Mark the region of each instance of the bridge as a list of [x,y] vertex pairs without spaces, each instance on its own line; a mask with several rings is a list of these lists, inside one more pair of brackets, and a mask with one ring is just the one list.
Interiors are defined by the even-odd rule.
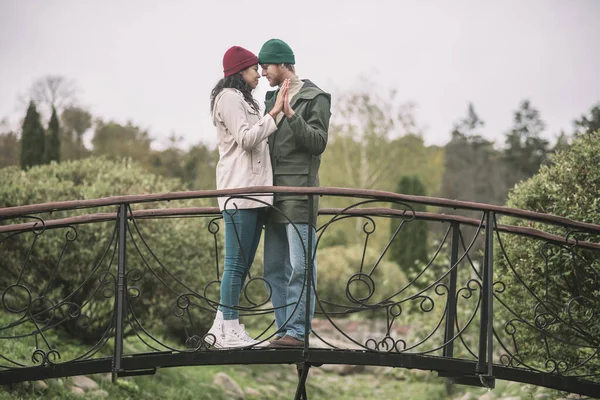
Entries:
[[[197,191],[121,196],[0,208],[0,293],[0,384],[85,374],[112,373],[113,380],[126,376],[157,373],[160,368],[233,364],[297,364],[298,374],[297,398],[308,398],[306,383],[311,368],[326,364],[369,365],[432,371],[452,383],[494,388],[496,379],[520,382],[600,398],[600,241],[600,226],[530,211],[448,199],[345,188],[256,187],[221,191]],[[333,232],[346,232],[362,253],[357,262],[343,262],[336,288],[305,280],[305,291],[316,295],[315,328],[302,349],[263,348],[216,350],[207,345],[206,331],[219,303],[218,289],[222,269],[223,231],[220,210],[208,205],[219,196],[256,197],[272,195],[300,196],[311,204],[318,198],[341,207],[319,209],[316,256],[307,247],[307,260],[327,254]],[[400,273],[381,272],[391,246],[401,245],[411,224],[426,223],[435,237],[429,260],[418,265],[417,272],[404,279]],[[269,340],[274,334],[270,289],[261,278],[258,261],[243,289],[240,318],[259,340]],[[86,344],[87,350],[79,355],[65,350],[64,332]],[[370,329],[348,330],[348,319]],[[424,205],[437,212],[415,211],[415,204]],[[124,339],[140,343],[132,350],[124,346]],[[312,276],[313,263],[306,262],[307,276]],[[197,274],[180,266],[198,265]],[[465,209],[477,218],[463,216]],[[26,353],[10,350],[28,348]]]

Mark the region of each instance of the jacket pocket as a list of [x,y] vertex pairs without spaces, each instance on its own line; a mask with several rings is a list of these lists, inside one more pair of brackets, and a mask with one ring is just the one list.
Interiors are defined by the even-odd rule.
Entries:
[[[278,165],[273,172],[274,186],[280,186],[309,187],[309,166],[305,165],[292,164],[284,165]],[[308,200],[308,195],[291,194],[286,193],[275,194],[275,200]]]

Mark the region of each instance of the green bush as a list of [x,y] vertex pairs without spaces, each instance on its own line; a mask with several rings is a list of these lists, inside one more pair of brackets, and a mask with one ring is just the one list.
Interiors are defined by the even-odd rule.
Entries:
[[[49,229],[38,236],[26,263],[26,255],[35,235],[30,232],[7,238],[7,234],[0,235],[0,293],[18,282],[30,289],[32,299],[41,299],[31,305],[31,312],[41,311],[62,300],[63,304],[53,312],[37,315],[36,320],[42,326],[49,326],[64,319],[60,324],[71,336],[90,342],[99,340],[110,325],[114,301],[114,280],[117,275],[117,255],[114,251],[116,240],[113,236],[115,221],[77,225],[71,228]],[[213,316],[207,303],[196,296],[187,297],[197,306],[190,306],[193,330],[187,312],[183,313],[187,323],[177,316],[184,310],[176,305],[178,296],[192,290],[202,294],[206,285],[217,278],[215,256],[222,266],[222,253],[215,254],[214,238],[207,228],[212,216],[198,218],[148,219],[136,220],[141,235],[160,262],[156,260],[142,241],[134,225],[130,222],[131,234],[127,236],[127,279],[131,307],[126,324],[127,334],[133,334],[134,315],[144,327],[154,334],[173,334],[184,337],[193,333],[202,334]],[[165,178],[146,172],[141,166],[126,160],[116,162],[101,158],[89,158],[80,160],[34,167],[25,172],[15,168],[0,169],[0,207],[5,207],[56,201],[87,199],[130,194],[157,193],[182,190],[183,186],[179,180]],[[24,309],[28,306],[27,294],[23,287],[13,287],[6,294],[6,304],[14,310]],[[81,210],[63,211],[37,215],[45,220],[56,219],[97,212],[116,212],[117,206]],[[132,209],[201,206],[208,204],[204,199],[132,205]],[[33,221],[22,218],[0,221],[1,225]],[[33,324],[23,324],[23,330],[35,330]],[[19,319],[26,311],[13,313],[14,320]],[[221,250],[222,229],[217,235]],[[180,299],[179,305],[186,306],[186,299]],[[218,300],[218,293],[210,299]],[[80,307],[84,316],[78,316]],[[10,313],[5,307],[1,312]]]
[[[500,297],[518,316],[511,315],[504,309],[503,322],[516,319],[512,326],[498,327],[505,335],[516,327],[515,337],[519,358],[545,370],[554,369],[554,362],[546,364],[546,360],[565,361],[558,369],[572,368],[585,359],[600,347],[600,253],[566,245],[545,245],[545,241],[504,234],[500,236],[510,263],[505,258],[499,245],[495,250],[497,274],[508,287]],[[551,164],[541,168],[538,174],[516,186],[510,194],[507,206],[563,216],[578,221],[600,224],[600,132],[576,139],[569,148],[553,156]],[[598,242],[599,235],[572,232],[570,236],[565,228],[511,217],[503,219],[503,223],[532,227],[561,236]],[[597,368],[598,362],[593,359],[583,367]],[[538,299],[528,292],[518,280],[518,275]],[[546,270],[548,274],[548,293],[546,293]],[[534,328],[519,321],[527,321],[538,328]],[[549,347],[546,351],[546,339]]]
[[[365,277],[359,277],[361,262],[363,255],[363,247],[356,246],[336,246],[317,251],[317,263],[318,267],[317,282],[317,293],[324,309],[328,312],[343,312],[350,308],[359,307],[361,301],[365,304],[372,305],[393,295],[406,285],[407,281],[404,275],[393,262],[384,259],[379,264],[371,276],[372,281]],[[381,254],[368,247],[363,267],[363,273],[368,275]],[[361,313],[365,317],[375,317],[374,313]],[[381,317],[386,315],[378,311],[376,316]],[[332,303],[345,306],[339,307],[327,303]],[[351,296],[346,293],[347,287]],[[316,311],[321,311],[318,305]],[[372,296],[369,295],[372,289]]]

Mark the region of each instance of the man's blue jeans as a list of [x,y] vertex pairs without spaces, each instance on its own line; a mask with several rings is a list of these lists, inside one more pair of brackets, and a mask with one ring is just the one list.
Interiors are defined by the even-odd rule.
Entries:
[[221,283],[220,308],[225,320],[239,319],[239,313],[237,308],[239,304],[240,292],[253,262],[262,232],[262,228],[265,218],[265,208],[225,210],[222,213],[225,224],[225,254],[224,271]]
[[[316,260],[314,256],[316,248],[315,229],[308,224],[274,223],[267,223],[265,227],[264,276],[272,291],[271,301],[275,309],[275,319],[278,335],[288,335],[300,340],[305,340],[306,302],[306,295],[308,283],[305,279],[308,265],[306,261],[307,256],[311,257],[315,260],[313,270],[313,280],[311,284],[309,322],[312,323],[315,306],[316,270]],[[313,250],[308,254],[308,240],[309,230],[312,235]]]

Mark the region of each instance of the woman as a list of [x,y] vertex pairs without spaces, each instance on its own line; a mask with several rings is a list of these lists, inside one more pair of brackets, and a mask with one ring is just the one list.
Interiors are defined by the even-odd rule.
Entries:
[[[284,83],[276,100],[275,108],[261,118],[258,104],[252,95],[252,91],[258,84],[259,76],[257,55],[239,46],[234,46],[227,50],[223,59],[224,78],[219,81],[211,92],[211,110],[214,124],[217,129],[220,158],[216,168],[217,189],[227,189],[254,186],[272,186],[273,180],[267,139],[277,128],[275,119],[282,110],[284,97],[288,90],[289,82]],[[260,343],[251,338],[239,322],[238,306],[241,289],[253,261],[259,242],[267,206],[272,203],[272,196],[255,197],[261,201],[249,199],[229,198],[222,197],[218,200],[225,224],[225,254],[224,273],[222,278],[220,305],[213,325],[205,337],[206,342],[218,348],[245,347]],[[259,346],[266,346],[269,342],[261,342]]]

